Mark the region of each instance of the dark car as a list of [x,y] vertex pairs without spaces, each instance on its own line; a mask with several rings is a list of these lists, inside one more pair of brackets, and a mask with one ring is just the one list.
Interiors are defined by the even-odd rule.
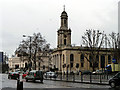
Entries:
[[83,71],[82,74],[88,75],[93,73],[92,72],[88,70],[87,71]]
[[115,86],[120,86],[120,72],[119,72],[109,80],[109,85],[113,88],[117,87]]
[[27,83],[29,79],[30,80],[31,80],[35,82],[37,80],[41,80],[39,81],[43,82],[43,72],[39,70],[33,70],[29,72],[25,78]]
[[18,72],[9,72],[8,77],[8,79],[19,79],[19,75],[20,76]]

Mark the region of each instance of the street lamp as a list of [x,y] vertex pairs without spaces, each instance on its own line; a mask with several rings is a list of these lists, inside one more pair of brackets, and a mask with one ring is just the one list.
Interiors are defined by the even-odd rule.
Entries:
[[23,37],[29,37],[30,39],[30,48],[29,46],[30,52],[29,51],[30,55],[29,53],[29,59],[28,63],[29,67],[29,71],[31,71],[31,40],[32,36],[29,36],[23,35]]

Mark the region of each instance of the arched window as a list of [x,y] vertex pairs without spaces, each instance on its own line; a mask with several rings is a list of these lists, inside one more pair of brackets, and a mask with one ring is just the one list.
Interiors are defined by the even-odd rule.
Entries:
[[30,66],[32,67],[32,62],[30,62]]
[[25,64],[25,68],[28,68],[28,66],[26,62]]
[[64,24],[65,26],[67,22],[64,18]]
[[90,63],[90,67],[92,67],[92,58],[90,54],[89,59]]
[[80,58],[81,62],[84,62],[84,56],[85,55],[81,54],[81,60]]
[[108,64],[111,64],[111,57],[112,56],[108,55]]
[[74,60],[74,55],[72,53],[70,56],[70,62],[73,62]]
[[105,56],[103,55],[101,55],[101,68],[105,68]]
[[70,56],[70,67],[73,67],[74,55],[72,53]]
[[96,58],[96,67],[98,67],[99,59],[99,55],[97,55]]
[[81,67],[84,67],[84,63],[81,63]]
[[80,59],[81,63],[81,67],[84,67],[84,55],[82,53]]
[[63,64],[64,62],[64,54],[63,56]]
[[99,56],[97,54],[96,59],[96,61],[99,62]]
[[64,39],[64,45],[66,45],[66,39]]
[[40,66],[40,61],[39,63],[39,68]]

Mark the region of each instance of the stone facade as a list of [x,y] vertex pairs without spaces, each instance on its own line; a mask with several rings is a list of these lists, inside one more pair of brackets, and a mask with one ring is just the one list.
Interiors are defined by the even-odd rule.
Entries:
[[[21,55],[21,57],[17,57],[17,54],[16,57],[13,57],[9,58],[9,62],[8,60],[9,64],[9,69],[10,71],[14,71],[18,69],[21,70],[28,70],[29,65],[28,62],[29,60],[27,56],[22,57]],[[44,55],[39,58],[42,60],[36,60],[36,70],[40,70],[47,71],[50,69],[50,63],[52,63],[48,61],[50,61],[49,58],[49,54],[45,55]],[[32,66],[31,67],[32,70],[34,70],[34,63],[35,62],[31,61]]]
[[[82,58],[83,53],[88,53],[88,54],[91,52],[85,48],[77,47],[78,46],[74,47],[68,47],[60,48],[59,50],[59,48],[53,51],[52,58],[52,64],[54,69],[54,66],[59,69],[57,70],[60,71],[67,73],[66,72],[68,68],[68,72],[73,72],[71,71],[75,72],[88,70],[92,71],[92,67],[90,67],[90,64],[85,57]],[[108,66],[107,65],[112,63],[112,57],[110,51],[102,50],[99,52],[99,54],[98,67],[95,69],[101,69],[102,60],[102,56],[104,56],[104,61],[105,59],[104,63],[104,67]],[[89,55],[88,56],[89,59]]]
[[[81,71],[89,70],[92,71],[92,67],[91,67],[89,62],[87,60],[83,55],[83,53],[88,53],[88,57],[89,59],[89,54],[90,52],[88,48],[77,46],[72,46],[71,43],[71,29],[68,29],[68,16],[65,10],[64,10],[61,15],[61,24],[60,28],[57,32],[58,37],[57,48],[53,50],[52,55],[52,68],[58,68],[58,72],[65,72],[65,74],[68,70],[69,74],[71,72],[76,72],[74,73]],[[112,62],[112,57],[110,51],[105,49],[101,49],[99,53],[98,60],[98,67],[95,69],[101,69],[101,64],[103,64],[102,62],[104,62],[104,68],[105,67],[109,64],[113,63]],[[101,60],[102,56],[104,59],[104,61]]]

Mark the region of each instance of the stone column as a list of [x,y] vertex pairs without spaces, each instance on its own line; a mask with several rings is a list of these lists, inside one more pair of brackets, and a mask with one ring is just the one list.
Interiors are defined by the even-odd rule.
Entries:
[[59,63],[60,67],[60,72],[62,69],[62,57],[61,59],[62,54],[60,54],[60,65]]

